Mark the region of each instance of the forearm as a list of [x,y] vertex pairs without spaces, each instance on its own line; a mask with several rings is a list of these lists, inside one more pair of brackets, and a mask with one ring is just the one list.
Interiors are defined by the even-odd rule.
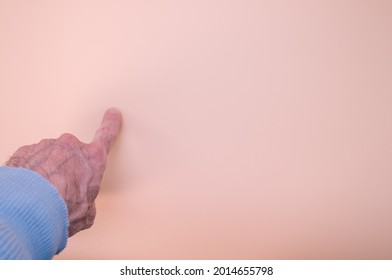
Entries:
[[67,206],[56,189],[45,179],[36,173],[26,169],[1,166],[0,169],[0,259],[50,259],[56,254],[65,248],[68,236],[68,219]]

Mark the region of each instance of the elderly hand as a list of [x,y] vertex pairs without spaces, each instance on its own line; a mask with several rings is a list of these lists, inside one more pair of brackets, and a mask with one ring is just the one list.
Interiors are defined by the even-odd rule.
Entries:
[[69,221],[69,236],[92,226],[96,213],[95,205],[94,201],[98,194],[101,182],[105,169],[107,156],[119,133],[122,121],[122,116],[120,111],[115,108],[110,108],[105,112],[101,126],[97,131],[93,141],[89,144],[82,143],[74,136],[67,133],[62,135],[57,139],[45,139],[36,144],[21,147],[14,154],[7,163],[8,166],[25,168],[36,172],[45,178],[55,186],[66,203],[68,207]]

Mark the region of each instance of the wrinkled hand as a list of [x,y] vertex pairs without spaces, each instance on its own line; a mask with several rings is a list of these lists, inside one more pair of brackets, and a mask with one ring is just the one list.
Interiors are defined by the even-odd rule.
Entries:
[[36,144],[21,147],[14,154],[7,163],[8,166],[25,168],[36,172],[45,178],[55,186],[66,203],[68,207],[69,221],[69,236],[92,226],[96,215],[96,210],[94,201],[98,194],[101,182],[105,169],[107,156],[119,133],[122,121],[122,116],[119,110],[115,108],[110,108],[105,112],[101,126],[96,133],[93,142],[89,144],[82,143],[74,136],[68,133],[63,134],[57,139],[45,139]]

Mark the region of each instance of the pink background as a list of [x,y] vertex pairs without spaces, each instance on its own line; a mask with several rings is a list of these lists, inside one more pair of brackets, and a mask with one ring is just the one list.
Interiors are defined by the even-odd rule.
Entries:
[[36,142],[43,138],[54,138],[65,132],[73,133],[85,141],[90,141],[105,109],[113,105],[123,109],[124,125],[120,138],[110,155],[108,168],[97,203],[98,213],[94,227],[71,238],[67,247],[56,259],[392,259],[392,1],[239,1],[8,1],[0,0],[0,114],[2,121],[0,160],[4,162],[19,146]]

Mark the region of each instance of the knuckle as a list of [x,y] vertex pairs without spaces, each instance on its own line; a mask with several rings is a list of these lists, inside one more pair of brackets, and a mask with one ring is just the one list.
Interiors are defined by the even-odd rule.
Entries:
[[106,151],[104,147],[100,145],[93,145],[91,146],[90,146],[88,151],[89,155],[89,157],[92,161],[96,167],[101,167],[105,166],[106,158]]
[[94,223],[94,222],[96,215],[96,209],[94,203],[91,208],[89,210],[88,214],[86,218],[86,228],[90,228]]
[[78,145],[80,142],[75,136],[69,133],[65,133],[61,135],[58,139],[60,141],[64,143],[66,143],[72,145]]

